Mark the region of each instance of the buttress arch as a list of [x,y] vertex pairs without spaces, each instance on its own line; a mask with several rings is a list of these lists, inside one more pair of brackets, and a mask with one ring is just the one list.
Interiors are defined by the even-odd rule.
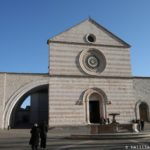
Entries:
[[15,105],[23,95],[27,93],[29,91],[37,87],[42,86],[49,85],[49,79],[44,79],[46,80],[40,80],[31,82],[25,85],[13,93],[11,97],[8,100],[5,107],[3,115],[3,119],[2,128],[6,129],[10,126],[10,122],[11,114]]

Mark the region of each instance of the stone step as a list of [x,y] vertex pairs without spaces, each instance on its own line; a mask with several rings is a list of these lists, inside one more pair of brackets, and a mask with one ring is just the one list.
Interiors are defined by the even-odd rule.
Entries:
[[67,138],[74,139],[84,139],[88,140],[87,139],[99,140],[110,139],[114,139],[112,140],[117,139],[131,139],[144,138],[148,138],[150,137],[150,133],[114,133],[112,134],[88,134],[84,135],[80,134],[78,135],[76,134],[72,135],[69,137]]
[[149,122],[145,122],[144,126],[144,130],[149,130],[150,132],[150,123]]

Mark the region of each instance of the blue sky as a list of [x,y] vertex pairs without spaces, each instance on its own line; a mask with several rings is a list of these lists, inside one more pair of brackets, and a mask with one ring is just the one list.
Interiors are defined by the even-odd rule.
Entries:
[[131,45],[131,58],[132,72],[134,76],[150,76],[149,62],[150,50],[150,0],[0,0],[0,72],[14,72],[37,73],[48,73],[48,46],[46,43],[49,38],[54,36],[72,26],[89,17],[89,16],[95,20],[100,24],[112,32]]

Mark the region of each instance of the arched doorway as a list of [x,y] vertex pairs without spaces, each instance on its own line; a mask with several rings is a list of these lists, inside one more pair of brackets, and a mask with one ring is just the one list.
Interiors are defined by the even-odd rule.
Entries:
[[10,128],[30,128],[34,122],[39,124],[45,121],[48,123],[48,85],[43,85],[45,86],[39,86],[35,88],[34,88],[23,95],[18,101],[15,105],[12,111],[10,119]]
[[149,112],[148,105],[144,102],[142,102],[139,106],[139,111],[140,119],[145,120],[143,121],[148,121],[148,112],[149,114],[148,110]]
[[106,111],[106,104],[107,98],[104,92],[100,89],[96,88],[94,88],[86,90],[83,97],[83,101],[85,102],[85,113],[86,121],[89,125],[90,124],[100,123],[102,119],[107,118]]

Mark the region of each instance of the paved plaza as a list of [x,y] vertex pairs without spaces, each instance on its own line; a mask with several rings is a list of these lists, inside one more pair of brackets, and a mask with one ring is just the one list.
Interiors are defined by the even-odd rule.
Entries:
[[[67,138],[71,136],[67,133],[54,133],[50,131],[48,134],[47,149],[48,150],[80,150],[78,149],[85,150],[122,150],[126,149],[130,150],[137,149],[141,150],[145,149],[146,150],[150,149],[150,137],[141,138],[125,139],[107,139],[103,140],[85,139],[75,139]],[[19,130],[0,130],[0,150],[29,150],[31,149],[28,143],[29,143],[30,134],[30,130],[23,130],[17,129]]]

